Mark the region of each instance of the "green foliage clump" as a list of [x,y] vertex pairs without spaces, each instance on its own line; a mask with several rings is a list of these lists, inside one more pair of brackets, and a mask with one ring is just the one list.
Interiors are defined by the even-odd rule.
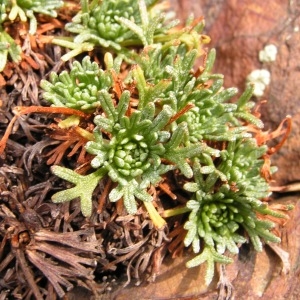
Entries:
[[22,22],[26,22],[28,18],[30,21],[30,34],[34,34],[36,30],[36,26],[37,22],[34,13],[38,13],[51,16],[52,17],[57,17],[57,9],[63,6],[63,1],[59,0],[6,0],[5,3],[9,11],[8,18],[10,21],[14,21],[18,16]]
[[0,72],[3,71],[6,65],[8,57],[9,54],[11,58],[14,62],[19,62],[21,59],[21,52],[22,52],[21,48],[9,34],[3,30],[2,31],[1,24],[0,25]]
[[[97,126],[95,132],[95,141],[89,142],[86,146],[87,151],[95,156],[91,163],[94,168],[105,167],[108,171],[109,177],[119,185],[110,192],[110,201],[116,201],[123,197],[125,206],[129,213],[136,213],[136,208],[135,197],[143,201],[151,201],[152,197],[146,192],[152,183],[154,185],[161,180],[160,175],[174,168],[172,165],[163,163],[163,160],[168,160],[177,164],[178,167],[186,176],[191,177],[191,170],[185,159],[194,156],[201,151],[201,147],[189,146],[184,145],[182,141],[186,133],[186,123],[181,123],[173,132],[167,129],[167,125],[174,113],[169,106],[166,105],[157,113],[153,102],[148,103],[145,107],[137,110],[128,117],[126,113],[129,105],[130,95],[129,91],[124,91],[116,108],[114,106],[110,95],[106,92],[100,91],[100,100],[106,116],[96,116],[94,122]],[[111,135],[111,140],[103,139],[101,130],[107,132]]]
[[111,74],[102,70],[97,63],[90,61],[90,57],[86,56],[83,60],[81,65],[78,61],[74,61],[70,73],[64,71],[59,75],[53,72],[50,77],[50,82],[45,80],[41,80],[41,87],[46,91],[44,94],[44,98],[55,106],[63,106],[84,111],[84,112],[94,110],[98,107],[100,107],[100,101],[98,98],[98,92],[103,89],[108,90],[112,84]]
[[105,0],[103,1],[92,1],[89,5],[88,1],[83,1],[82,10],[73,18],[72,22],[66,25],[66,29],[71,32],[77,34],[74,40],[75,43],[80,44],[85,42],[89,42],[97,46],[114,49],[116,51],[120,51],[123,47],[152,44],[154,36],[162,32],[161,24],[165,18],[161,15],[157,14],[153,17],[148,13],[157,0],[140,1],[132,0]]
[[7,62],[7,58],[9,54],[12,59],[12,60],[16,62],[20,61],[21,57],[20,55],[21,53],[21,46],[17,45],[13,38],[4,30],[3,25],[4,21],[7,20],[8,6],[8,0],[4,0],[0,6],[0,73],[5,67]]
[[[91,51],[95,49],[102,51],[109,51],[117,54],[121,56],[128,62],[137,58],[137,48],[141,49],[150,45],[159,45],[167,43],[173,44],[176,40],[181,41],[187,44],[192,48],[196,45],[200,48],[200,42],[197,35],[197,31],[204,26],[202,21],[195,28],[183,29],[174,29],[179,22],[164,12],[166,9],[164,3],[157,5],[158,0],[102,0],[104,1],[96,0],[90,2],[87,0],[83,0],[81,9],[71,22],[66,25],[66,29],[76,35],[72,38],[54,38],[51,42],[73,50],[63,56],[61,60],[66,61],[82,52]],[[208,42],[209,38],[203,35],[202,41]]]
[[[188,220],[185,224],[185,228],[188,232],[184,242],[186,246],[192,245],[195,253],[200,251],[200,240],[204,241],[204,249],[222,254],[226,251],[235,254],[239,253],[238,245],[243,244],[247,241],[242,234],[242,228],[247,232],[256,250],[261,252],[262,248],[261,238],[267,242],[280,242],[279,238],[269,231],[275,226],[272,222],[258,218],[257,213],[264,215],[273,215],[277,217],[284,217],[284,215],[271,211],[261,200],[269,195],[269,187],[267,182],[262,178],[260,173],[263,163],[262,156],[267,150],[266,146],[258,147],[254,139],[248,138],[229,142],[227,148],[221,151],[220,157],[212,163],[206,163],[211,160],[200,157],[194,160],[193,168],[194,174],[194,180],[185,184],[184,189],[194,194],[186,204],[191,210]],[[201,264],[204,258],[202,253],[188,263],[189,268]],[[208,284],[211,280],[214,273],[213,264],[208,269],[206,280]],[[223,257],[223,263],[226,263],[227,257]],[[220,256],[216,261],[220,262]]]
[[124,54],[125,46],[143,46],[142,52],[132,52],[123,63],[129,71],[122,75],[120,55],[114,60],[111,53],[105,56],[106,71],[85,57],[81,63],[74,62],[70,73],[52,74],[49,82],[44,80],[41,85],[45,92],[43,97],[54,105],[77,109],[93,114],[94,135],[84,148],[92,155],[91,166],[94,171],[87,175],[81,175],[64,167],[52,166],[54,174],[75,184],[73,188],[61,191],[53,195],[53,202],[65,202],[80,197],[83,215],[89,217],[92,213],[92,199],[94,190],[104,176],[108,176],[115,184],[109,195],[109,200],[113,202],[123,199],[125,207],[130,214],[135,214],[140,201],[150,204],[153,199],[148,190],[162,181],[162,175],[171,174],[185,179],[183,187],[189,196],[185,210],[189,215],[184,227],[187,232],[184,242],[185,246],[192,246],[196,256],[186,264],[189,268],[207,262],[206,284],[210,283],[213,277],[215,261],[226,264],[232,261],[225,252],[238,254],[240,244],[247,243],[246,232],[257,251],[261,251],[263,242],[279,242],[280,240],[272,231],[274,223],[262,217],[270,215],[275,218],[284,218],[283,214],[271,210],[263,199],[269,196],[269,184],[261,172],[265,162],[264,158],[268,149],[267,145],[259,145],[256,138],[264,125],[252,112],[254,103],[250,101],[254,86],[249,86],[235,103],[230,100],[238,93],[235,88],[224,89],[223,76],[212,72],[215,56],[214,49],[209,53],[203,69],[194,70],[195,60],[204,54],[202,44],[205,38],[201,33],[202,24],[191,25],[192,21],[178,33],[164,31],[160,25],[161,18],[151,13],[151,8],[155,1],[103,1],[93,1],[89,6],[84,0],[82,10],[66,28],[77,34],[75,43],[91,43],[107,50],[112,47],[114,54]]

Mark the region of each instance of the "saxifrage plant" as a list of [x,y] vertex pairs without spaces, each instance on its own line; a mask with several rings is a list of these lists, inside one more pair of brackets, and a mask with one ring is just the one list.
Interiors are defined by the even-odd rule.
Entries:
[[[92,60],[93,54],[73,63],[70,71],[51,74],[49,81],[43,80],[41,84],[45,99],[52,104],[53,111],[73,115],[58,123],[58,127],[66,132],[74,128],[84,141],[76,148],[91,155],[90,168],[83,174],[63,166],[52,166],[52,172],[59,177],[74,184],[72,188],[57,192],[52,197],[53,202],[60,203],[80,197],[82,214],[88,218],[93,213],[92,200],[95,188],[108,176],[114,184],[109,193],[109,200],[113,202],[122,201],[129,214],[135,214],[139,205],[144,204],[158,230],[167,224],[160,216],[152,202],[151,187],[156,187],[167,176],[176,177],[182,184],[180,192],[188,195],[187,205],[166,210],[161,214],[166,218],[179,214],[186,214],[184,246],[191,246],[196,256],[187,263],[187,267],[195,267],[207,261],[206,285],[212,281],[216,262],[227,264],[233,261],[226,253],[238,254],[240,245],[250,240],[257,251],[261,251],[263,242],[280,242],[280,238],[273,232],[274,220],[287,217],[284,213],[270,208],[266,200],[270,194],[269,179],[274,170],[269,164],[269,157],[275,149],[266,146],[270,135],[262,130],[263,124],[251,99],[253,86],[249,86],[237,101],[230,101],[238,93],[236,88],[223,88],[223,76],[212,72],[215,55],[214,49],[206,55],[202,45],[209,39],[201,33],[203,22],[191,19],[184,28],[173,27],[175,23],[168,20],[156,10],[154,4],[158,1],[103,1],[82,2],[82,9],[65,28],[76,35],[72,42],[54,38],[53,42],[73,49],[63,60],[67,60],[79,53],[100,49],[106,53],[103,59],[105,68]],[[203,66],[196,68],[195,63],[199,57],[205,57]],[[290,129],[290,117],[284,120]],[[278,130],[278,136],[289,130]]]

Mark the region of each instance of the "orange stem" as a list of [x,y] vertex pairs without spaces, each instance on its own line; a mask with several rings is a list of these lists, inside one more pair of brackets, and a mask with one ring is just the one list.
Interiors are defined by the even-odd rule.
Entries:
[[14,124],[18,117],[19,116],[14,116],[11,120],[9,124],[6,129],[6,130],[0,142],[0,154],[1,156],[4,151],[7,143],[7,141],[12,130]]
[[66,107],[53,107],[33,106],[26,107],[22,106],[15,106],[14,111],[15,115],[19,116],[30,113],[52,113],[57,114],[72,115],[76,115],[85,119],[89,117],[90,115],[84,113],[84,112],[74,109]]
[[169,125],[176,120],[185,113],[189,110],[194,107],[194,105],[190,103],[191,104],[188,104],[172,117],[167,124],[168,125]]
[[291,116],[287,116],[280,124],[276,130],[270,134],[270,137],[271,139],[282,134],[282,128],[285,122],[287,123],[287,127],[285,131],[283,133],[284,135],[282,139],[276,146],[272,147],[268,150],[268,154],[272,154],[278,151],[283,145],[287,139],[291,131],[292,127],[292,120]]
[[163,191],[171,198],[174,200],[178,199],[177,198],[177,196],[173,193],[172,192],[169,187],[167,183],[160,183],[159,186],[161,189]]

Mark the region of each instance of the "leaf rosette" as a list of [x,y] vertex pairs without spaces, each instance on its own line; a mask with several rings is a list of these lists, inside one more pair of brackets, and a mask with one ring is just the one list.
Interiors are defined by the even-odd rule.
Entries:
[[170,129],[166,130],[169,122],[174,113],[170,107],[165,105],[157,115],[156,110],[153,102],[147,104],[143,109],[134,111],[127,117],[129,107],[130,95],[129,91],[124,91],[121,96],[117,107],[114,107],[113,100],[110,94],[103,89],[100,93],[100,101],[105,115],[99,115],[95,117],[94,122],[97,125],[94,132],[95,140],[87,143],[86,150],[95,156],[91,162],[92,167],[97,168],[107,168],[109,177],[114,181],[118,183],[117,187],[111,191],[110,198],[111,201],[116,201],[124,196],[124,202],[128,212],[132,213],[136,211],[136,204],[133,196],[144,201],[151,201],[152,197],[147,193],[147,189],[151,184],[155,184],[161,180],[161,175],[175,168],[176,164],[183,173],[189,177],[192,177],[192,171],[185,159],[198,154],[202,147],[195,147],[189,148],[184,146],[183,139],[185,134],[187,134],[185,122],[183,123],[172,133]]
[[74,61],[70,72],[64,71],[59,74],[52,72],[50,76],[50,81],[42,80],[40,85],[45,90],[44,98],[55,106],[62,107],[67,107],[80,110],[86,112],[92,112],[101,106],[100,102],[98,99],[98,94],[100,90],[104,89],[108,90],[112,85],[112,81],[110,72],[102,70],[96,62],[91,62],[90,57],[86,56],[82,61],[82,63]]
[[[279,218],[285,218],[285,215],[269,209],[261,200],[269,195],[268,183],[261,176],[260,172],[263,162],[261,158],[267,150],[266,146],[257,147],[255,139],[240,140],[229,142],[226,149],[222,150],[219,158],[210,162],[209,166],[205,157],[195,159],[193,164],[194,182],[188,182],[183,187],[188,191],[194,193],[192,199],[187,202],[187,206],[191,211],[184,227],[188,231],[184,241],[185,246],[192,245],[195,254],[200,252],[200,240],[204,242],[203,246],[206,250],[188,262],[188,267],[196,266],[202,263],[204,258],[203,253],[208,263],[208,268],[206,282],[211,282],[214,270],[208,260],[214,260],[214,253],[218,253],[224,259],[223,263],[229,263],[230,259],[223,255],[226,250],[235,255],[239,252],[239,246],[248,240],[240,233],[245,230],[257,251],[262,251],[262,241],[279,243],[280,239],[271,231],[276,224],[266,219],[259,218],[258,215],[267,215]],[[210,252],[212,256],[208,257]]]
[[156,13],[152,19],[150,9],[158,0],[139,1],[133,0],[109,1],[105,0],[103,1],[93,1],[90,5],[87,1],[83,1],[84,4],[81,11],[73,18],[71,22],[66,25],[67,30],[78,35],[74,39],[74,43],[79,44],[88,42],[96,46],[100,46],[113,49],[119,52],[130,46],[145,46],[153,42],[154,35],[162,32],[162,25],[164,19],[164,15]]

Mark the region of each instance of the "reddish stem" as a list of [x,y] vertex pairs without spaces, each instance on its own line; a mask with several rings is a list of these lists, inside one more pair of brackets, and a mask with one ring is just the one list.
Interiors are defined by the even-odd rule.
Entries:
[[[283,145],[287,139],[291,131],[292,127],[292,120],[291,116],[287,116],[280,124],[276,130],[270,134],[270,139],[272,139],[282,134],[284,134],[283,138],[282,139],[276,146],[272,147],[268,150],[268,154],[272,154],[278,151]],[[287,127],[284,131],[282,128],[285,122],[287,123]]]
[[172,192],[170,189],[169,185],[167,183],[163,183],[163,182],[159,184],[159,186],[163,192],[165,192],[168,196],[174,200],[178,199],[177,198],[177,196],[173,193]]
[[6,129],[6,130],[0,142],[0,154],[1,156],[4,151],[7,143],[7,141],[12,130],[14,124],[18,117],[19,116],[14,116],[11,120],[9,124]]
[[105,201],[107,198],[109,192],[110,192],[112,185],[112,181],[113,180],[109,179],[105,186],[105,187],[99,198],[98,203],[97,213],[101,214],[100,213],[104,210],[103,209]]
[[194,105],[190,103],[188,104],[172,117],[167,124],[168,125],[169,125],[176,120],[181,116],[187,112],[189,110],[194,107]]
[[84,112],[74,109],[66,107],[53,107],[33,106],[26,107],[22,106],[16,106],[13,110],[16,116],[19,116],[30,113],[52,113],[57,114],[72,115],[76,115],[85,119],[89,117],[90,115],[84,113]]
[[30,113],[52,113],[57,114],[72,115],[76,115],[85,119],[87,119],[90,115],[78,110],[70,108],[64,107],[52,107],[32,106],[26,107],[20,106],[16,106],[13,111],[15,115],[11,120],[0,142],[0,155],[4,152],[9,136],[10,135],[13,128],[14,123],[15,123],[19,116]]

